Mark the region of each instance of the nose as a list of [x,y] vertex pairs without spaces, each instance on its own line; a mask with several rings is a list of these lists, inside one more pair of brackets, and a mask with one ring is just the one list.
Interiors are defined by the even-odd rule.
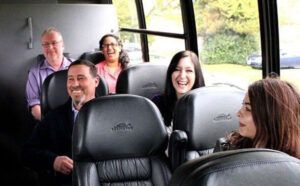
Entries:
[[181,70],[180,73],[180,77],[185,77],[186,75],[185,71],[183,70]]
[[73,82],[72,86],[75,87],[77,87],[79,84],[79,82],[75,79]]
[[54,47],[54,45],[53,44],[49,44],[47,47],[47,49],[53,49]]

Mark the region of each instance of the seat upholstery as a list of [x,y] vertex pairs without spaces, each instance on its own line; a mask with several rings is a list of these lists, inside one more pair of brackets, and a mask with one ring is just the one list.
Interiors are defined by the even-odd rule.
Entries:
[[[43,117],[51,110],[63,104],[68,100],[69,96],[67,92],[66,84],[67,82],[67,70],[61,70],[63,71],[58,71],[53,73],[46,78],[44,82],[42,87],[41,102],[41,107],[42,117]],[[97,88],[96,89],[96,97],[107,95],[108,95],[108,87],[104,79],[100,78],[99,84]]]
[[172,169],[174,169],[184,162],[207,154],[212,153],[217,140],[238,127],[238,122],[236,114],[240,107],[245,94],[245,92],[235,87],[223,86],[212,86],[210,87],[203,87],[195,89],[191,91],[178,100],[174,112],[173,127],[173,131],[170,138],[169,153],[172,164]]
[[123,70],[120,74],[117,81],[116,90],[116,94],[130,94],[139,95],[150,99],[154,97],[154,95],[161,94],[164,92],[165,84],[167,69],[168,68],[166,65],[149,63],[145,63],[141,64],[137,64],[129,67]]
[[167,185],[171,176],[168,162],[164,153],[166,148],[168,139],[166,129],[159,111],[151,101],[143,97],[134,95],[109,95],[92,100],[84,105],[81,109],[77,117],[73,131],[72,152],[74,162],[73,179],[73,185],[91,185],[95,186],[102,185]]
[[86,52],[81,55],[80,58],[81,59],[89,60],[90,61],[94,64],[96,64],[104,60],[105,60],[104,54],[103,53],[99,51],[94,51],[96,52]]
[[242,150],[225,151],[216,153],[190,161],[183,164],[175,171],[170,182],[170,186],[196,185],[205,186],[217,186],[215,185],[230,186],[234,185],[237,186],[281,186],[285,185],[292,186],[298,186],[300,182],[300,160],[278,151],[267,149],[240,149]]

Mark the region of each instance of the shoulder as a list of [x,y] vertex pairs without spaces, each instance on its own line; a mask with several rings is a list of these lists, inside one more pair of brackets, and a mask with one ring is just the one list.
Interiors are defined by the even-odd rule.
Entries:
[[105,64],[105,60],[101,61],[96,64],[96,67],[101,68],[103,68]]
[[71,63],[75,61],[74,59],[65,57],[63,59],[63,65],[62,65],[64,69],[67,69]]
[[71,63],[75,61],[75,59],[67,57],[64,56],[64,60],[70,64]]
[[160,102],[165,99],[165,96],[162,94],[158,94],[160,95],[155,95],[150,99],[154,102]]
[[30,72],[34,73],[39,71],[43,65],[44,65],[45,61],[44,59],[39,59],[41,60],[37,59],[33,62],[29,68],[29,72]]
[[151,99],[153,103],[159,107],[161,111],[161,108],[166,107],[166,96],[162,94],[158,95],[156,95]]
[[44,120],[47,122],[55,120],[61,120],[63,118],[67,118],[70,112],[72,112],[71,102],[69,99],[66,103],[58,107],[53,110],[52,110],[45,116]]

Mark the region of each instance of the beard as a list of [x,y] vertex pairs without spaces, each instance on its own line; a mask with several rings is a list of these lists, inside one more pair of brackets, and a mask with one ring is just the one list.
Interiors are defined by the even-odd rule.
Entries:
[[83,96],[77,99],[75,98],[76,99],[72,98],[72,100],[73,104],[75,108],[81,108],[82,106],[86,101],[85,100],[85,96]]

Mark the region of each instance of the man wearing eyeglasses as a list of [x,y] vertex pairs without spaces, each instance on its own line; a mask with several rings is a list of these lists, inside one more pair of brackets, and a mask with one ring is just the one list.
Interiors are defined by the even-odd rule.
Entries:
[[43,32],[41,36],[41,41],[44,55],[45,59],[42,61],[37,61],[30,69],[28,74],[28,78],[26,86],[26,97],[28,105],[30,109],[31,113],[35,119],[39,121],[41,120],[41,116],[40,97],[41,93],[42,85],[47,76],[57,71],[67,69],[72,61],[63,56],[64,44],[62,36],[60,32],[56,28],[50,27]]

